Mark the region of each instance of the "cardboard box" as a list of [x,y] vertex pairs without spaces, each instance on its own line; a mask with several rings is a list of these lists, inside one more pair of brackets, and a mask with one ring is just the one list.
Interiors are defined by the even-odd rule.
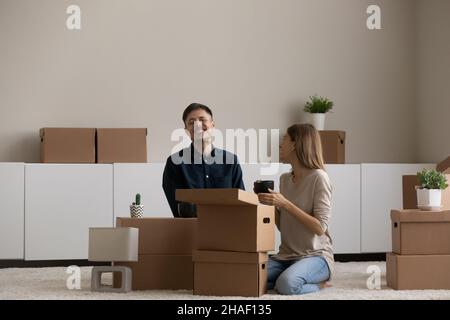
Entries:
[[95,128],[42,128],[40,131],[40,137],[41,141],[40,146],[42,163],[95,163]]
[[116,220],[116,227],[131,227],[139,229],[139,246],[138,251],[139,255],[159,254],[160,255],[192,255],[192,251],[196,246],[197,218],[128,218],[118,217]]
[[[436,170],[437,168],[437,171],[447,174],[450,174],[450,156],[448,157],[437,165]],[[450,181],[449,179],[449,183],[450,185]]]
[[265,252],[275,250],[274,207],[259,204],[257,195],[238,189],[177,189],[175,198],[179,201],[188,202],[197,204],[198,234],[198,249],[203,250],[231,251],[246,252]]
[[387,285],[396,290],[409,290],[432,289],[450,289],[450,255],[398,255],[391,253],[387,253],[386,260],[386,271]]
[[419,185],[419,180],[417,176],[418,175],[403,175],[402,178],[403,193],[402,191],[403,199],[403,209],[417,209],[417,198],[416,189],[415,187]]
[[193,251],[194,271],[194,295],[201,295],[230,296],[238,296],[257,297],[266,293],[267,289],[267,265],[268,257],[266,253],[221,252],[217,251]]
[[346,133],[343,131],[319,131],[321,139],[324,161],[327,164],[345,164],[345,145]]
[[[178,289],[192,290],[193,286],[193,268],[192,255],[139,255],[139,262],[121,262],[113,264],[132,268],[132,290],[180,290]],[[121,282],[120,274],[114,274],[113,279],[113,286],[118,287]]]
[[[403,209],[417,209],[417,199],[416,186],[420,185],[417,175],[403,175],[402,179],[403,193]],[[444,190],[442,190],[441,201],[442,206],[442,210],[450,210],[450,187],[449,187]],[[446,178],[450,186],[450,175],[450,174],[445,174]]]
[[89,248],[88,261],[138,261],[138,229],[136,228],[118,227],[120,228],[89,228]]
[[147,163],[147,141],[146,143],[147,132],[147,128],[105,128],[103,129],[97,129],[97,163]]
[[450,211],[433,212],[429,212],[417,210],[391,210],[392,230],[392,249],[394,253],[405,255],[450,255]]

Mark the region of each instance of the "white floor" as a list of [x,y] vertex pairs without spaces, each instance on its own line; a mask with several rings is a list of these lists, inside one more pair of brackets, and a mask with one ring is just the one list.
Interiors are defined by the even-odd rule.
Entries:
[[[58,267],[56,268],[18,268],[0,269],[0,299],[155,299],[221,299],[238,298],[236,297],[214,297],[194,296],[191,291],[135,291],[125,294],[98,293],[90,291],[90,267],[81,267],[81,290],[67,290],[66,282],[68,275],[65,268]],[[299,296],[282,296],[272,293],[264,295],[261,299],[292,299],[296,300],[307,299],[349,299],[353,300],[366,299],[441,299],[450,300],[450,290],[428,290],[406,291],[396,291],[386,287],[385,272],[385,262],[352,262],[350,263],[336,263],[336,276],[330,283],[332,287],[324,289],[317,293]],[[371,266],[377,266],[381,272],[381,290],[368,290],[367,281],[370,276],[366,269]]]

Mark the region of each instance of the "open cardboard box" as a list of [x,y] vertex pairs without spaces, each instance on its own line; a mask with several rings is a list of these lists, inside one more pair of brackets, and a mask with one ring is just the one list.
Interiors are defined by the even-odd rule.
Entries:
[[274,250],[275,246],[274,211],[274,207],[259,204],[257,195],[253,193],[248,192],[238,189],[178,189],[176,192],[176,200],[184,202],[197,203],[198,234],[198,249],[203,250],[231,251],[250,252],[265,252]]
[[[450,174],[450,156],[444,160],[439,163],[436,168],[437,170],[437,171],[441,172],[445,174]],[[450,180],[449,183],[450,185]]]

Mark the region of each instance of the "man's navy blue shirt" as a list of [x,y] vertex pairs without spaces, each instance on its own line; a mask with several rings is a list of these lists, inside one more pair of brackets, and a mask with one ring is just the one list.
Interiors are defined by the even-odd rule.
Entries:
[[191,143],[191,146],[180,151],[168,157],[163,175],[163,188],[167,199],[174,217],[180,217],[178,210],[178,203],[175,199],[175,193],[176,189],[193,189],[216,188],[237,188],[245,190],[242,178],[242,171],[237,156],[227,151],[221,149],[215,148],[211,151],[211,156],[206,156],[196,151]]

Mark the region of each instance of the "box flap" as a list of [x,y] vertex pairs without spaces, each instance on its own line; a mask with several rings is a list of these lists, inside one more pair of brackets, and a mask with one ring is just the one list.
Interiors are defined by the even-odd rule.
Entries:
[[176,200],[179,201],[193,203],[201,205],[240,205],[238,206],[247,205],[257,205],[259,204],[257,195],[240,189],[176,189]]
[[450,210],[433,212],[431,211],[423,211],[416,209],[409,210],[391,210],[391,220],[394,222],[450,222]]
[[194,262],[224,263],[240,263],[244,264],[257,263],[265,263],[268,261],[268,257],[267,253],[259,252],[243,252],[221,251],[213,251],[193,250],[193,256],[192,258]]
[[437,171],[445,173],[449,173],[450,175],[450,156],[444,160],[439,163],[436,167]]

